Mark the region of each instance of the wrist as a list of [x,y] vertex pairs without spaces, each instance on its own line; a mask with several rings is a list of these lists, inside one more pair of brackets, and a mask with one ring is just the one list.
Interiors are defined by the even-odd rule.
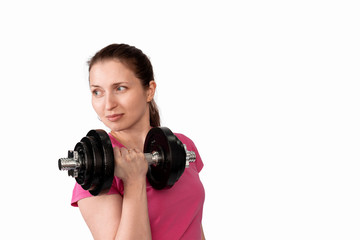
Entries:
[[123,194],[124,201],[126,201],[130,200],[132,203],[133,204],[139,201],[143,202],[142,201],[147,198],[146,183],[146,179],[142,180],[139,179],[137,180],[128,181],[124,182],[124,196]]
[[146,187],[146,177],[141,177],[143,178],[129,179],[123,179],[124,190],[127,189],[141,189],[142,187]]

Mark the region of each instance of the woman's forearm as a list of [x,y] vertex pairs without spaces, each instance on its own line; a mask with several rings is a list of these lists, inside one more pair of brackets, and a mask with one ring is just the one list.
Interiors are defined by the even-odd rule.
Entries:
[[146,181],[142,181],[140,182],[124,183],[124,192],[122,206],[122,211],[120,223],[119,227],[117,232],[116,239],[127,240],[133,239],[140,240],[144,239],[149,240],[151,239],[151,232],[148,211],[146,189]]

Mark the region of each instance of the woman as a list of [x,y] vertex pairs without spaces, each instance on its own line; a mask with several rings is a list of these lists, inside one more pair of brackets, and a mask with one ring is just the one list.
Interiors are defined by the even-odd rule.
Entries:
[[204,199],[204,190],[198,174],[204,165],[193,142],[183,134],[175,134],[186,145],[188,150],[196,152],[197,160],[188,167],[172,188],[164,190],[155,190],[148,184],[146,177],[148,166],[143,153],[143,147],[146,135],[151,128],[160,126],[160,119],[157,107],[154,101],[156,86],[154,79],[152,66],[148,58],[140,49],[124,44],[112,44],[97,52],[89,62],[89,82],[92,95],[92,105],[100,119],[111,131],[109,135],[114,148],[115,166],[115,175],[112,186],[108,194],[93,197],[89,192],[84,190],[76,183],[72,199],[72,206],[78,206],[85,221],[95,239],[167,239],[189,239],[193,240],[204,239],[201,222]]

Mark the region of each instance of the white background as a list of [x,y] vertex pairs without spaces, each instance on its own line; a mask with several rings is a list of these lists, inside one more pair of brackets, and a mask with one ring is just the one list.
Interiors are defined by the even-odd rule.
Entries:
[[360,8],[356,1],[225,1],[50,1],[1,1],[0,6],[0,36],[1,172],[0,239],[90,239],[91,235],[77,208],[69,207],[74,180],[58,170],[57,163],[90,129],[103,127],[91,107],[86,62],[96,51],[111,43],[128,43],[141,49],[151,58],[158,85],[156,99],[161,111],[162,124],[177,132],[182,132],[194,140],[206,165],[200,175],[206,190],[203,224],[207,239],[360,239],[360,209],[359,177],[360,137],[359,91],[360,69]]

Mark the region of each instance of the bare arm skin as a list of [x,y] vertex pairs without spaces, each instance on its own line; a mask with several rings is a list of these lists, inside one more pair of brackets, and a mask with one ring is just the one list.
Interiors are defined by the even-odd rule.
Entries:
[[95,240],[100,239],[115,239],[117,231],[119,227],[122,211],[122,204],[123,198],[119,195],[103,195],[101,196],[91,197],[83,199],[77,202],[82,215],[92,234]]
[[148,240],[151,239],[151,233],[148,212],[146,189],[146,181],[147,163],[142,152],[135,150],[129,151],[125,149],[114,148],[115,162],[115,175],[121,178],[124,183],[124,196],[116,195],[104,195],[82,199],[78,203],[81,213],[92,234],[95,239],[116,239],[129,240],[134,239],[139,240],[144,239]]

